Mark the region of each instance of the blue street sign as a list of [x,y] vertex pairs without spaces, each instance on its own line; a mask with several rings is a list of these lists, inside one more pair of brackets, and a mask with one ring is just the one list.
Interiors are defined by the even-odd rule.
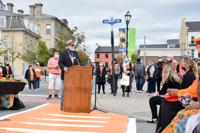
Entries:
[[121,23],[123,21],[120,19],[113,19],[113,16],[111,19],[107,19],[103,20],[103,24],[109,24],[114,25],[116,23]]
[[115,23],[121,23],[123,21],[120,19],[115,19]]
[[108,23],[109,20],[103,20],[104,25],[105,24],[109,24]]

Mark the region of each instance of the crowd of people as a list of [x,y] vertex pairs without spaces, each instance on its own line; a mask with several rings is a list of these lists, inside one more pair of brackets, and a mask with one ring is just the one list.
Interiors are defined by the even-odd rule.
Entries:
[[[152,119],[146,122],[151,123],[157,123],[156,133],[162,133],[160,132],[169,133],[175,133],[173,132],[181,133],[185,131],[186,123],[189,119],[189,116],[199,113],[199,120],[200,118],[200,105],[197,98],[198,94],[200,98],[200,96],[197,92],[198,88],[199,76],[199,71],[198,60],[192,60],[190,57],[184,56],[178,61],[174,60],[172,56],[170,56],[163,58],[159,58],[157,62],[152,61],[145,67],[140,58],[138,58],[136,63],[132,64],[130,60],[125,56],[123,63],[116,63],[117,61],[115,60],[114,68],[115,68],[115,88],[117,93],[118,87],[122,89],[122,95],[124,98],[126,91],[129,98],[130,92],[134,90],[131,88],[136,88],[136,93],[142,93],[143,89],[144,83],[147,82],[147,89],[146,93],[150,96],[149,100],[149,104],[151,111],[152,115]],[[100,93],[100,89],[102,85],[104,95],[105,93],[106,74],[108,74],[108,81],[110,84],[110,90],[112,94],[114,90],[112,86],[113,82],[112,78],[112,69],[111,65],[107,67],[101,62],[99,66],[97,66],[96,70],[96,83],[98,86],[98,93]],[[125,77],[128,76],[130,81],[125,85],[123,77]],[[198,126],[194,127],[196,131],[200,131],[200,124],[198,121],[196,125]],[[135,79],[135,87],[132,86],[132,83]],[[158,112],[158,106],[160,107]]]
[[27,80],[28,84],[29,90],[33,90],[32,89],[36,91],[40,88],[40,84],[42,69],[43,69],[40,65],[39,63],[35,63],[34,65],[30,64],[28,67],[28,68],[25,73],[25,79]]
[[[106,66],[107,65],[103,62],[99,63],[96,67],[96,83],[98,86],[98,93],[100,93],[100,89],[102,85],[104,95],[105,93],[105,85],[107,80],[110,85],[110,89],[111,95],[115,90],[117,94],[118,88],[121,88],[123,93],[122,96],[125,97],[125,96],[130,97],[130,91],[131,93],[133,87],[132,84],[135,79],[136,87],[136,93],[142,93],[143,91],[143,87],[146,79],[148,83],[148,86],[147,93],[151,94],[155,93],[156,89],[156,82],[161,78],[157,79],[160,73],[160,68],[152,62],[151,63],[146,69],[140,58],[138,58],[136,63],[134,64],[127,58],[129,57],[124,57],[124,59],[121,63],[114,59],[114,73],[115,71],[114,78],[115,78],[114,83],[113,82],[112,68],[112,64],[108,64],[110,65]],[[113,87],[113,83],[115,86],[116,87]],[[157,84],[159,86],[161,85],[159,84]],[[160,87],[157,89],[159,90]],[[126,93],[127,91],[127,95]]]

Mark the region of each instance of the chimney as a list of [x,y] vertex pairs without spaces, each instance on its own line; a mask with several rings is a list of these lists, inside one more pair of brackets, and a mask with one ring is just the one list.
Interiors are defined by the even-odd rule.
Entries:
[[20,16],[23,16],[24,11],[20,9],[19,8],[18,13]]
[[30,12],[30,16],[35,16],[35,6],[33,5],[29,5]]
[[15,6],[11,3],[7,3],[7,11],[12,12],[13,12],[13,7]]
[[37,16],[41,16],[42,14],[42,8],[43,4],[41,3],[36,3],[35,6],[35,15]]

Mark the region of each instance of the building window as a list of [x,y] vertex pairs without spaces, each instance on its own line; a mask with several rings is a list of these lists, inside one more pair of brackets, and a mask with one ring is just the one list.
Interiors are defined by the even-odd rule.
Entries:
[[96,54],[96,58],[99,58],[100,57],[99,54]]
[[6,18],[4,16],[0,16],[0,28],[5,28],[6,24]]
[[46,34],[51,34],[51,24],[47,24],[46,27]]
[[108,54],[105,54],[105,58],[108,58]]

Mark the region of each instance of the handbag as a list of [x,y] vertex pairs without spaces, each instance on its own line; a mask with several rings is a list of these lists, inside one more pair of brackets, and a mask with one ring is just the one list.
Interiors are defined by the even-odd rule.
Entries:
[[123,73],[122,78],[120,81],[120,85],[125,86],[129,86],[130,82],[130,76],[129,76],[125,74],[124,75]]
[[178,101],[178,96],[170,96],[166,94],[164,97],[165,100],[169,102],[174,102]]
[[186,107],[190,105],[192,101],[192,97],[190,95],[186,94],[183,95],[179,97],[179,101],[180,101],[183,107]]

